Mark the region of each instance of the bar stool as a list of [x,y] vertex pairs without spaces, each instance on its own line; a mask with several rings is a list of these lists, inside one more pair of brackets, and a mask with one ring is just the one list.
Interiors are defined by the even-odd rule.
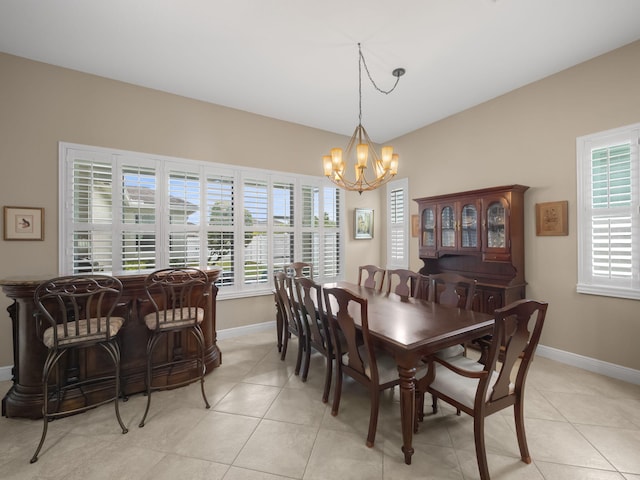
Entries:
[[[147,400],[146,408],[139,427],[143,427],[149,411],[152,391],[169,389],[200,381],[202,394],[207,410],[210,406],[204,388],[204,377],[205,373],[204,352],[205,344],[204,335],[200,326],[206,315],[205,304],[206,298],[209,294],[210,284],[206,273],[196,268],[184,267],[186,268],[170,268],[158,270],[148,275],[144,284],[147,297],[153,308],[152,312],[144,315],[143,321],[151,333],[147,343],[147,371],[145,381]],[[164,334],[181,332],[186,331],[192,334],[196,341],[198,352],[196,356],[185,356],[182,348],[175,348],[168,354],[174,357],[165,363],[153,365],[153,351]],[[173,368],[183,365],[190,366],[195,360],[198,376],[170,384],[153,385],[153,370]]]
[[[42,334],[42,341],[48,350],[42,373],[43,403],[42,411],[44,424],[40,441],[30,462],[35,463],[46,438],[49,422],[57,418],[85,411],[110,402],[114,402],[116,417],[124,435],[128,430],[122,421],[119,411],[120,381],[120,350],[117,338],[118,333],[124,323],[124,318],[112,316],[122,293],[122,284],[117,278],[104,275],[85,275],[58,277],[41,283],[34,292],[34,301],[40,313],[38,326]],[[113,361],[114,371],[112,375],[105,375],[95,378],[86,378],[60,385],[59,361],[69,350],[92,347],[97,345],[101,346]],[[75,408],[59,411],[67,391],[78,388],[85,401],[91,393],[91,385],[113,382],[113,396],[97,403],[85,404]],[[56,382],[53,392],[50,392],[49,378],[55,367]],[[56,411],[50,412],[50,402],[55,396]]]

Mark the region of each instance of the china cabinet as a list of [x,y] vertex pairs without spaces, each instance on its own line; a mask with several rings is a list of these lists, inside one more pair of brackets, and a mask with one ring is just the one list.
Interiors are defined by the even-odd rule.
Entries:
[[420,222],[419,253],[424,265],[420,272],[425,275],[444,272],[458,273],[476,279],[478,283],[473,310],[490,313],[494,310],[525,296],[524,255],[524,194],[528,187],[520,185],[510,185],[415,199],[418,205]]

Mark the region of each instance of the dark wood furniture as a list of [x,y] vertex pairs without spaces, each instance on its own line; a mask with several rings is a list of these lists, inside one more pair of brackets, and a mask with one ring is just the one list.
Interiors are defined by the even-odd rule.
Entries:
[[[40,322],[38,330],[42,335],[42,343],[49,349],[42,374],[43,404],[43,429],[40,441],[30,461],[36,463],[47,434],[48,425],[52,420],[91,409],[96,405],[82,405],[71,410],[61,409],[59,404],[68,392],[81,388],[85,389],[107,382],[112,386],[111,394],[100,403],[114,402],[115,414],[123,434],[129,432],[122,420],[119,412],[120,362],[120,350],[117,336],[125,320],[121,317],[113,316],[122,294],[123,284],[115,277],[104,275],[80,275],[74,276],[58,277],[42,283],[35,291],[34,300],[39,312],[35,319]],[[80,379],[76,382],[69,382],[70,378],[61,379],[58,366],[60,361],[79,349],[83,349],[100,346],[113,363],[111,370],[105,372],[104,376],[97,378]]]
[[442,304],[467,309],[472,309],[475,293],[477,286],[477,280],[453,273],[441,273],[439,274],[431,274],[429,277],[429,283],[428,300]]
[[393,286],[393,292],[398,295],[407,297],[415,295],[419,278],[419,274],[410,270],[404,269],[391,269],[386,271],[387,285],[387,293],[391,292]]
[[312,279],[314,275],[313,264],[306,262],[293,262],[292,264],[286,265],[284,269],[288,276],[296,277],[299,276],[305,276]]
[[293,278],[286,275],[286,272],[277,272],[273,275],[276,299],[276,306],[282,322],[282,326],[276,328],[282,328],[282,337],[281,360],[285,361],[291,335],[298,337],[298,345],[296,363],[294,371],[295,375],[299,374],[301,369],[304,350],[306,346],[305,332],[296,311],[296,307],[293,300]]
[[367,288],[371,288],[381,290],[383,286],[386,272],[386,270],[382,268],[378,267],[374,265],[362,265],[364,266],[359,266],[358,285],[362,285]]
[[341,287],[349,290],[368,301],[368,318],[369,330],[375,346],[391,354],[397,365],[400,381],[400,396],[401,418],[405,463],[409,464],[414,451],[412,445],[414,422],[416,411],[415,394],[416,369],[424,355],[431,355],[446,347],[467,342],[484,335],[492,333],[494,321],[492,315],[473,311],[449,307],[419,299],[401,297],[392,293],[388,294],[347,282],[324,284],[323,288]]
[[310,364],[311,348],[315,350],[324,356],[326,360],[325,379],[322,401],[327,404],[331,383],[334,351],[330,336],[329,329],[323,309],[316,306],[323,305],[322,296],[322,287],[306,277],[298,277],[293,280],[295,289],[296,309],[300,323],[305,332],[304,339],[306,343],[304,349],[305,356],[301,376],[303,383],[307,380]]
[[[514,409],[515,425],[522,462],[532,463],[526,441],[523,406],[525,383],[529,367],[540,337],[547,309],[547,303],[530,300],[520,300],[495,311],[495,333],[491,342],[486,363],[483,364],[462,356],[446,360],[432,356],[429,363],[429,373],[419,387],[419,392],[429,392],[433,397],[433,412],[437,414],[437,398],[441,399],[474,417],[474,434],[477,459],[481,480],[490,480],[484,441],[484,418],[512,405]],[[504,352],[499,363],[499,357],[504,346]],[[512,379],[515,372],[515,383]]]
[[366,387],[370,394],[370,417],[366,444],[369,448],[374,446],[379,412],[380,394],[383,390],[397,386],[400,381],[393,358],[386,352],[376,351],[368,324],[368,300],[358,296],[346,289],[336,287],[323,289],[328,321],[336,353],[336,380],[331,414],[335,417],[338,413],[341,397],[343,376],[347,375]]
[[447,272],[460,274],[477,280],[477,287],[472,308],[476,311],[490,313],[496,309],[525,297],[524,246],[524,194],[528,187],[520,185],[511,185],[415,199],[418,205],[420,221],[419,254],[424,264],[420,272],[426,275]]
[[[42,372],[48,350],[39,339],[36,329],[34,291],[41,282],[56,275],[45,275],[35,278],[17,278],[0,280],[0,286],[5,294],[14,301],[8,309],[12,324],[14,364],[12,372],[13,385],[2,400],[2,415],[9,417],[41,418],[43,401]],[[126,395],[145,392],[146,346],[150,333],[141,318],[151,310],[148,302],[138,307],[138,300],[146,297],[144,286],[145,275],[118,276],[123,284],[123,295],[114,314],[126,318],[120,334],[122,392]],[[207,302],[206,315],[202,328],[205,340],[205,363],[208,373],[221,364],[221,354],[217,345],[215,300],[218,289],[213,284],[220,274],[220,269],[213,269],[206,272],[212,286]],[[101,375],[111,362],[99,349],[91,348],[79,353],[61,364],[65,376],[73,378],[89,378]],[[161,341],[155,354],[157,360],[170,358],[175,348],[185,348],[190,352],[195,351],[194,341],[185,334],[178,334]],[[161,370],[154,372],[154,382],[161,382],[190,375],[195,369],[185,365],[185,369]],[[64,408],[72,408],[85,401],[80,393],[68,392],[63,404]],[[89,403],[95,404],[110,395],[109,389],[86,392]]]
[[[149,411],[153,391],[169,389],[187,385],[196,381],[200,382],[201,392],[206,408],[210,408],[204,387],[205,365],[205,341],[201,326],[206,316],[207,299],[210,294],[209,280],[205,272],[197,268],[185,267],[160,269],[149,274],[145,280],[145,289],[148,301],[153,309],[141,318],[151,333],[146,348],[147,373],[145,379],[147,400],[145,411],[138,427],[143,427]],[[170,335],[179,338],[185,331],[195,343],[196,350],[192,355],[180,347],[174,349],[167,359],[164,354],[159,363],[154,360],[154,352],[160,341]],[[161,369],[172,369],[194,366],[196,370],[182,378],[174,378],[158,385],[153,383],[154,371]]]

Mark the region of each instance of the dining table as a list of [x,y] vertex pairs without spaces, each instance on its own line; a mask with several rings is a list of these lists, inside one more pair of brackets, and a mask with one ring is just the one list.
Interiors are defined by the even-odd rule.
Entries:
[[[416,411],[415,394],[416,368],[425,356],[429,356],[444,348],[471,341],[493,332],[494,320],[492,315],[444,305],[411,297],[404,297],[344,281],[322,284],[323,288],[343,288],[367,300],[368,323],[370,333],[376,348],[382,349],[392,355],[397,365],[399,377],[401,420],[403,442],[402,450],[406,464],[410,464],[414,450],[412,446]],[[358,328],[359,319],[354,306],[354,318]]]

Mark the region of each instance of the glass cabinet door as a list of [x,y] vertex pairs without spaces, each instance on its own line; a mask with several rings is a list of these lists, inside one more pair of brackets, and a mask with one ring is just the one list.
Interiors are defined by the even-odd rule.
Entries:
[[502,202],[498,201],[491,202],[486,210],[487,217],[486,221],[487,227],[487,247],[504,249],[506,247],[505,218],[505,208]]
[[460,228],[461,236],[461,248],[478,248],[478,214],[476,206],[473,204],[465,204],[461,211],[461,224]]
[[444,206],[441,211],[441,247],[447,247],[452,248],[456,246],[455,231],[455,214],[454,210],[452,206]]
[[435,212],[433,207],[428,207],[423,210],[422,215],[422,246],[429,247],[435,247]]

